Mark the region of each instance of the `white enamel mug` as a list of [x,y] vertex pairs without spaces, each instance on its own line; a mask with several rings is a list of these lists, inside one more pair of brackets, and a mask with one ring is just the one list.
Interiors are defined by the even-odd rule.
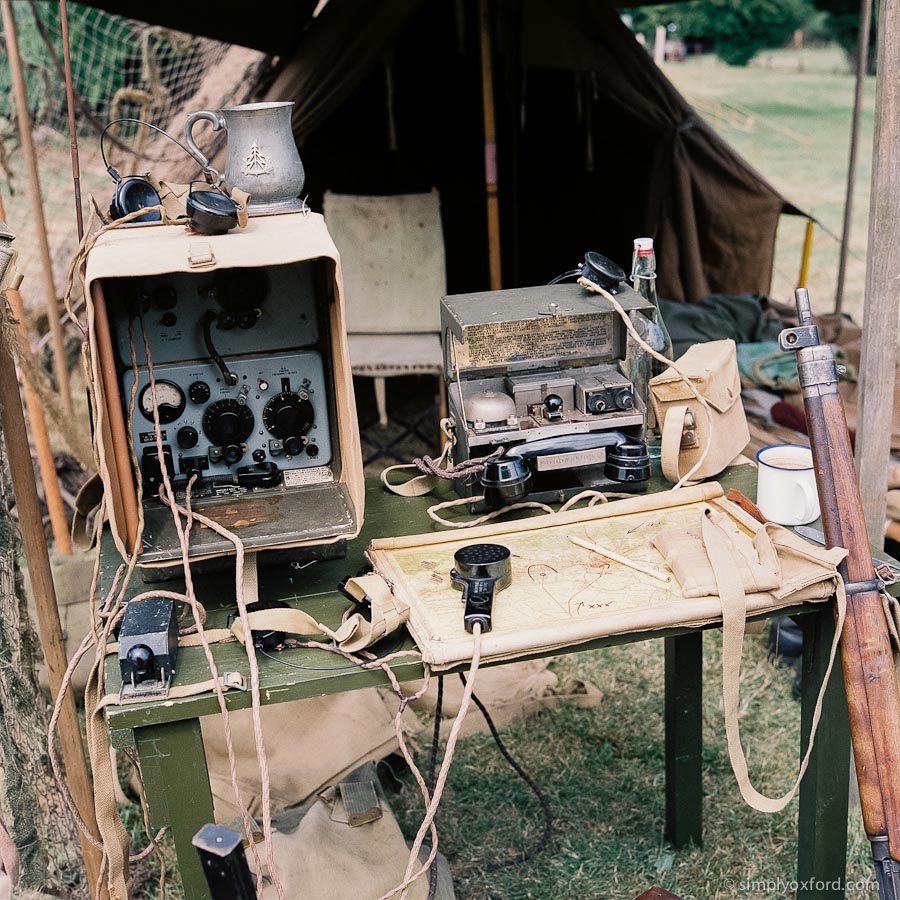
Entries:
[[761,448],[756,455],[758,465],[757,505],[768,521],[791,526],[810,523],[819,517],[820,510],[811,450],[806,446],[794,444],[779,444]]

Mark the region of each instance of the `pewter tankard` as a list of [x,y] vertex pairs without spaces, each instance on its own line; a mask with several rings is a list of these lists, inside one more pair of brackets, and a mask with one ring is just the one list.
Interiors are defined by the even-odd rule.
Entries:
[[189,113],[184,128],[184,136],[187,144],[207,169],[211,168],[208,159],[193,140],[192,129],[198,120],[210,121],[214,131],[225,130],[227,134],[227,156],[224,179],[227,184],[250,193],[248,215],[258,215],[296,211],[304,208],[304,203],[299,197],[305,182],[304,168],[294,141],[291,126],[292,102],[262,102],[241,105],[215,110],[205,110]]

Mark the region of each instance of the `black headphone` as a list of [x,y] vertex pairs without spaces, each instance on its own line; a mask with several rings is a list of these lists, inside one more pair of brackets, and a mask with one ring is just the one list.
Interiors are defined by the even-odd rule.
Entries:
[[[152,124],[136,118],[124,117],[109,122],[100,134],[100,150],[103,163],[116,185],[109,209],[110,216],[116,220],[147,207],[162,205],[161,196],[145,176],[130,176],[123,178],[116,169],[108,163],[105,152],[104,139],[109,128],[121,122],[129,122],[144,126],[161,134],[180,147],[189,156],[201,165],[211,189],[194,191],[192,181],[186,202],[186,209],[191,227],[196,232],[206,235],[217,235],[225,233],[238,225],[238,204],[221,189],[222,176],[214,169],[196,157],[186,146],[162,129]],[[163,220],[159,210],[153,210],[131,220],[137,222],[157,222]]]

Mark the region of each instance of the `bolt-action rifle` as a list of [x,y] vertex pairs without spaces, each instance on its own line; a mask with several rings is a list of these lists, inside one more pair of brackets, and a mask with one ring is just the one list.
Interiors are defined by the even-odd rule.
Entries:
[[900,900],[900,688],[895,673],[891,644],[881,594],[885,584],[874,576],[873,562],[842,400],[838,392],[838,368],[831,347],[821,344],[813,319],[807,290],[801,288],[794,291],[800,326],[783,330],[778,338],[781,349],[795,351],[814,464],[826,546],[845,548],[849,553],[839,568],[847,595],[847,611],[840,646],[850,724],[865,832],[871,843],[880,900]]

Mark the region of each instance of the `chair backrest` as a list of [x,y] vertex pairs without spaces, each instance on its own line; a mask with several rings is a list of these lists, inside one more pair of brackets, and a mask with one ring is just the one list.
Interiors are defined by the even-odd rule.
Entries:
[[446,268],[439,195],[435,189],[429,193],[382,196],[368,196],[325,193],[324,212],[327,226],[340,253],[349,333],[438,333],[440,329],[439,300],[446,292]]

